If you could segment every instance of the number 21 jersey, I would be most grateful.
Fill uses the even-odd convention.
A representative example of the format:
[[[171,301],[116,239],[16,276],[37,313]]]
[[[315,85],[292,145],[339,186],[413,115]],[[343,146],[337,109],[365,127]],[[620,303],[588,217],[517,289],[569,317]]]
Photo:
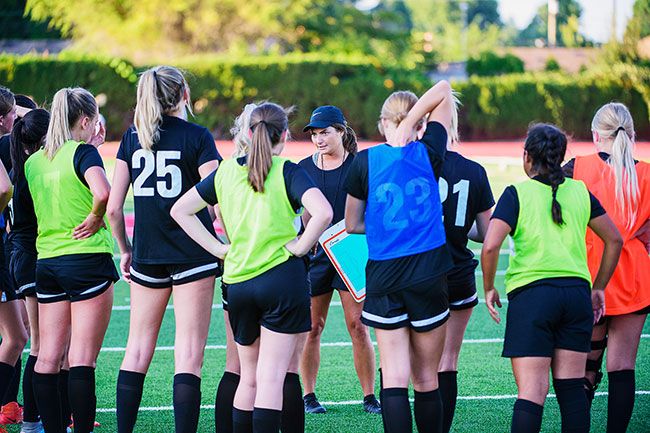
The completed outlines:
[[[212,257],[187,235],[170,216],[170,210],[176,200],[200,181],[199,167],[208,162],[222,159],[216,148],[211,133],[205,128],[173,116],[164,116],[160,128],[160,139],[154,144],[152,152],[142,149],[134,126],[130,127],[123,136],[116,158],[128,163],[133,191],[135,220],[133,239],[133,260],[141,263],[152,264],[175,264],[190,263]],[[206,207],[196,215],[208,230],[214,234],[211,220]]]

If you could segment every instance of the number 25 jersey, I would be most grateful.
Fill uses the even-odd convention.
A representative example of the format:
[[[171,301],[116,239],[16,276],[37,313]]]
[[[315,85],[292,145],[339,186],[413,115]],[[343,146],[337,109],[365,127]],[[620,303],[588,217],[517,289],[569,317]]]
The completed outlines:
[[[222,159],[217,150],[211,134],[206,128],[172,116],[164,116],[160,128],[160,139],[154,144],[152,152],[142,149],[134,126],[130,127],[123,136],[116,158],[128,163],[133,191],[135,220],[133,239],[133,260],[141,263],[152,264],[173,264],[192,263],[212,256],[190,238],[178,225],[170,215],[171,208],[178,198],[200,181],[199,167],[208,162]],[[214,235],[212,223],[206,207],[196,215],[208,230]]]

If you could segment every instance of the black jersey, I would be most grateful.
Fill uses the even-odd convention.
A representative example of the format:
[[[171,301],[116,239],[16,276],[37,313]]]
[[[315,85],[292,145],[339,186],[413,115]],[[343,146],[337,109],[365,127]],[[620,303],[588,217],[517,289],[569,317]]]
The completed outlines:
[[[332,207],[333,211],[333,217],[332,224],[335,224],[344,219],[345,210],[346,192],[344,188],[344,183],[348,172],[354,158],[354,155],[348,155],[343,164],[335,169],[329,170],[323,170],[316,165],[314,161],[314,157],[310,156],[300,161],[299,164],[309,175],[326,198]],[[310,262],[332,266],[323,249],[317,243],[316,254],[310,254]]]
[[[472,279],[474,271],[478,264],[471,250],[467,247],[468,241],[468,234],[476,218],[477,214],[489,210],[495,203],[485,169],[479,164],[464,157],[457,152],[447,151],[445,156],[441,177],[439,181],[440,196],[443,207],[444,222],[447,242],[454,262],[454,269],[447,275],[451,279],[463,278],[469,275]]]
[[[134,126],[127,130],[123,137],[116,157],[126,162],[130,171],[134,200],[135,223],[133,241],[133,259],[141,263],[150,264],[174,264],[189,263],[211,257],[208,253],[189,237],[170,215],[171,208],[178,198],[200,181],[199,167],[205,163],[222,159],[216,149],[212,134],[205,128],[173,116],[164,116],[160,129],[160,138],[151,151],[142,149]],[[208,230],[214,234],[212,223],[207,209],[203,209],[196,215]]]
[[[368,294],[377,295],[382,295],[415,285],[424,281],[432,280],[448,272],[454,265],[446,244],[432,250],[409,256],[385,260],[373,260],[369,259],[366,268],[366,289]],[[428,122],[424,136],[420,141],[425,144],[433,172],[437,180],[441,175],[446,151],[447,135],[445,127],[438,122]],[[362,150],[355,158],[350,168],[345,184],[345,188],[348,194],[360,200],[366,201],[368,196],[368,173],[369,167],[367,150]]]

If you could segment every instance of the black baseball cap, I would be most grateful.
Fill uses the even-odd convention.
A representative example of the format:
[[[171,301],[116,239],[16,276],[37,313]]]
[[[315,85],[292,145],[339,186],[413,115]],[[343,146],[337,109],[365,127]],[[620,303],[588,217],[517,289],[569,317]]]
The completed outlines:
[[[318,128],[316,129],[326,128],[334,124],[341,124],[345,125],[346,123],[345,117],[339,108],[335,106],[328,105],[316,108],[311,115],[310,122],[303,129],[303,133],[311,129]]]

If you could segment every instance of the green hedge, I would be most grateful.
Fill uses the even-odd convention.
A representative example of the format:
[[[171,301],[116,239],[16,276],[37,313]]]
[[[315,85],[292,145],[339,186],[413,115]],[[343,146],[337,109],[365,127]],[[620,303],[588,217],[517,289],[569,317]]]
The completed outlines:
[[[291,121],[295,137],[304,137],[301,131],[311,112],[318,105],[333,104],[341,107],[360,137],[377,138],[376,122],[383,99],[393,90],[410,89],[420,95],[430,84],[424,73],[404,68],[388,68],[364,59],[334,60],[320,56],[286,56],[265,58],[235,59],[209,57],[181,60],[177,65],[185,70],[191,87],[196,122],[208,126],[218,138],[228,138],[227,130],[246,102],[268,99],[297,109]],[[590,121],[596,109],[603,104],[615,100],[626,103],[632,109],[638,135],[647,139],[650,135],[648,104],[650,100],[650,69],[620,65],[607,70],[595,71],[574,76],[556,73],[502,75],[498,77],[474,77],[453,86],[462,93],[461,134],[463,139],[491,139],[522,138],[530,122],[544,121],[556,123],[576,138],[590,138]],[[58,88],[77,85],[85,87],[95,94],[104,94],[106,104],[101,110],[109,122],[109,138],[118,139],[131,122],[137,75],[143,68],[137,68],[123,60],[85,57],[66,53],[55,58],[28,56],[21,57],[0,55],[0,85],[6,85],[16,92],[32,95],[39,103],[48,103]]]
[[[524,62],[518,57],[510,53],[501,56],[491,51],[485,51],[476,56],[468,59],[466,65],[466,70],[468,75],[487,76],[491,76],[515,73],[524,73]]]

